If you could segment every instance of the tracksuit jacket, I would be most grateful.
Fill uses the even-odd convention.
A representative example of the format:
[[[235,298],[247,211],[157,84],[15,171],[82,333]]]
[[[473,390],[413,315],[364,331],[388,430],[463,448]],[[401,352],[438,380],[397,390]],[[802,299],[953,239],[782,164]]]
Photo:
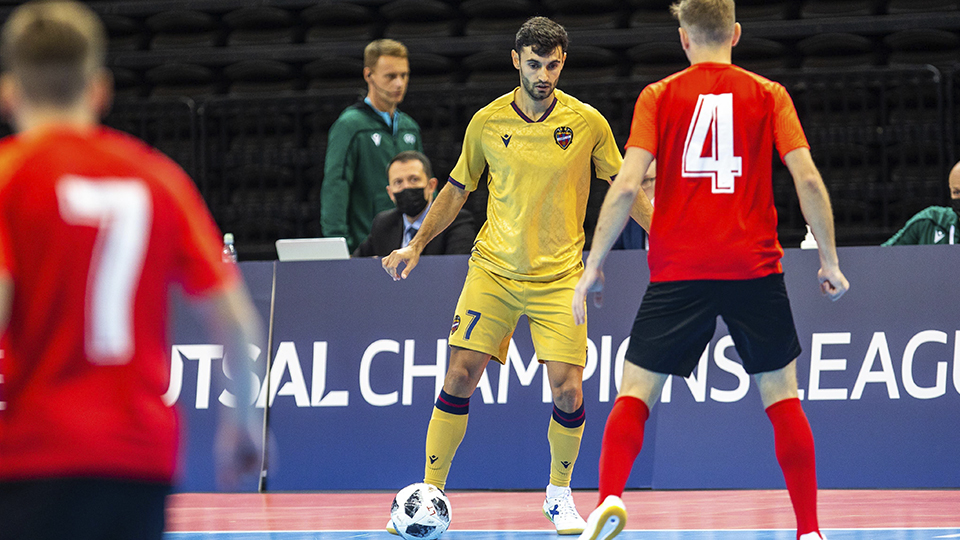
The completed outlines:
[[[402,151],[411,150],[423,151],[420,128],[412,118],[397,109],[392,120],[395,126],[388,126],[382,117],[367,103],[361,101],[344,110],[330,129],[324,167],[324,176],[321,188],[321,226],[324,237],[345,237],[352,253],[369,235],[373,219],[380,211],[395,208],[386,191],[388,182],[386,169],[393,157]]]
[[[956,244],[960,244],[960,225],[957,213],[950,207],[931,206],[921,211],[908,220],[903,228],[881,245],[885,246],[898,245]]]

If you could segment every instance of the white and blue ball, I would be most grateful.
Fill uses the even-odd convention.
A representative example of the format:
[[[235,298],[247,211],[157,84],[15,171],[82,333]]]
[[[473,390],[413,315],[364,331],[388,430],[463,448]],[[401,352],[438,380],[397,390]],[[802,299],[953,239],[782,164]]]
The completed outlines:
[[[415,483],[400,490],[392,502],[391,517],[393,525],[401,537],[407,540],[435,540],[449,527],[452,516],[449,500],[441,490],[432,485],[424,483]]]

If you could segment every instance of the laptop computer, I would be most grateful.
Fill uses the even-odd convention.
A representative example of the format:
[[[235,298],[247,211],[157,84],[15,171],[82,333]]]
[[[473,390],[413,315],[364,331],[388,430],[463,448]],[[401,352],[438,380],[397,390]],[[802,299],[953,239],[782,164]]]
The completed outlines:
[[[280,239],[275,242],[279,261],[305,261],[328,260],[341,260],[350,258],[345,238],[341,237],[333,238],[314,238]]]

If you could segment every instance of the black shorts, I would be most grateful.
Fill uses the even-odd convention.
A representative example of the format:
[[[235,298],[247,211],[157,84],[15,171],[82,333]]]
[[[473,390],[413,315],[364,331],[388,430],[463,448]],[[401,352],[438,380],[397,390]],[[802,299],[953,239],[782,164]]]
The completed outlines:
[[[0,482],[0,539],[60,540],[127,539],[161,540],[163,532],[165,500],[171,489],[169,485],[109,479],[83,478],[67,478],[5,482]]]
[[[745,280],[700,280],[650,283],[643,298],[632,329],[626,360],[651,371],[687,377],[693,372],[705,348],[715,334],[717,316],[721,316],[727,325],[746,372],[752,374],[774,371],[783,368],[800,355],[801,350],[788,299],[782,274],[776,273],[761,278]]]

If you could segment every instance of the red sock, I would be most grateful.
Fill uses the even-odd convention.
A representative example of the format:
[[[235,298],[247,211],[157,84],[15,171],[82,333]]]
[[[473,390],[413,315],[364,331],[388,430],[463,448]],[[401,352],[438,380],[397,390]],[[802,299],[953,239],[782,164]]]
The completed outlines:
[[[599,463],[599,491],[600,499],[598,505],[609,495],[621,496],[633,465],[643,445],[645,423],[649,416],[649,411],[643,400],[630,396],[622,396],[617,398],[608,418],[605,426]]]
[[[776,456],[782,469],[797,521],[797,536],[811,532],[819,532],[817,513],[817,486],[814,441],[809,424],[798,399],[794,398],[780,401],[765,409],[774,429]]]

